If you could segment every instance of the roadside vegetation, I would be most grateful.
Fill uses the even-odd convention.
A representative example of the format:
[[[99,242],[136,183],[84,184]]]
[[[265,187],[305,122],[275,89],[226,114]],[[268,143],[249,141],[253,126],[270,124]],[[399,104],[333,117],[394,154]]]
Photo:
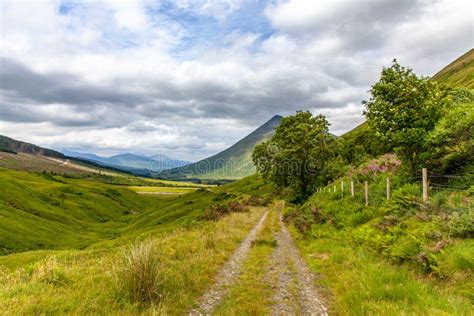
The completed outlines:
[[[320,274],[332,297],[330,311],[337,314],[452,314],[461,315],[468,314],[474,303],[472,292],[474,285],[474,141],[474,91],[463,88],[454,88],[420,77],[394,61],[391,66],[383,69],[380,80],[371,88],[371,98],[364,102],[367,122],[338,139],[328,133],[328,123],[324,117],[302,111],[283,119],[273,138],[257,147],[252,156],[259,172],[267,181],[276,184],[280,193],[290,202],[285,211],[285,220],[294,227],[293,234],[314,271]],[[428,201],[422,200],[422,168],[428,168]],[[368,198],[366,203],[363,182],[367,182]],[[387,198],[387,177],[391,188]],[[354,188],[354,197],[349,187],[352,181]]]

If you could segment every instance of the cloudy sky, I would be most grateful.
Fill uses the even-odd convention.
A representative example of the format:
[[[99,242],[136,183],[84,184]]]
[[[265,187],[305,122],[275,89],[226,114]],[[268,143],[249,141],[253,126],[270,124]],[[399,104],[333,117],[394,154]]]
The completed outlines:
[[[378,78],[382,67],[396,57],[401,64],[412,67],[417,73],[429,76],[474,46],[474,7],[470,0],[319,1],[313,0],[266,1],[250,0],[144,0],[140,1],[0,0],[0,134],[52,148],[84,151],[107,155],[125,152],[148,154],[164,153],[179,159],[198,160],[228,147],[276,114],[289,115],[301,108],[328,115],[333,133],[341,134],[363,121],[360,103],[367,95],[367,91]]]

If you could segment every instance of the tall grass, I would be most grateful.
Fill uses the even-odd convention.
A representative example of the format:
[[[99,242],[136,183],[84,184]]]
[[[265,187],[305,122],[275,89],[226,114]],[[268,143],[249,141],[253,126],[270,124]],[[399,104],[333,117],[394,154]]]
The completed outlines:
[[[159,301],[162,295],[161,286],[163,282],[164,275],[163,270],[164,266],[161,257],[153,240],[146,240],[126,248],[121,252],[118,259],[113,268],[114,279],[119,293],[127,297],[134,302],[155,302]]]

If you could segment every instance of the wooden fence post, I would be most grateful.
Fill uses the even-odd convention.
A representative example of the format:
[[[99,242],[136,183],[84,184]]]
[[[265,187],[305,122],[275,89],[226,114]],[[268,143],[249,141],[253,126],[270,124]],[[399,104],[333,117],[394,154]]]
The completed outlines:
[[[428,175],[427,168],[422,168],[422,173],[423,191],[423,202],[427,202],[428,200]]]
[[[344,183],[342,180],[341,185],[341,196],[343,199],[344,195]]]
[[[352,197],[354,197],[355,193],[354,195],[354,183],[352,180],[350,183],[350,188]]]
[[[369,203],[368,200],[368,181],[364,181],[365,197],[365,204],[367,207]]]
[[[390,198],[390,179],[388,176],[386,179],[386,199],[389,200]]]

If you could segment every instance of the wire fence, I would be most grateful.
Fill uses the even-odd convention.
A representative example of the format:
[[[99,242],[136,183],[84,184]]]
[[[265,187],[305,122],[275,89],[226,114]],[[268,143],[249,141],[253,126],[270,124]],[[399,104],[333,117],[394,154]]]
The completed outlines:
[[[466,211],[466,209],[473,209],[474,205],[472,197],[474,194],[474,173],[444,174],[428,173],[428,170],[424,168],[421,176],[416,176],[404,179],[406,185],[406,182],[419,184],[422,190],[422,200],[426,203],[430,202],[430,193],[434,193],[445,192],[450,194],[455,193],[464,193],[467,197],[463,202],[467,208],[458,208],[450,206],[448,207],[453,210]],[[369,206],[369,198],[375,193],[380,199],[380,186],[376,192],[370,190],[370,186],[368,181],[360,182],[350,181],[348,182],[340,181],[331,184],[323,188],[318,188],[316,192],[323,193],[339,193],[341,198],[349,195],[365,200],[365,205]],[[391,193],[394,188],[390,177],[386,178],[385,192],[384,196],[387,200],[391,198]],[[466,181],[456,181],[458,180],[468,180]]]

